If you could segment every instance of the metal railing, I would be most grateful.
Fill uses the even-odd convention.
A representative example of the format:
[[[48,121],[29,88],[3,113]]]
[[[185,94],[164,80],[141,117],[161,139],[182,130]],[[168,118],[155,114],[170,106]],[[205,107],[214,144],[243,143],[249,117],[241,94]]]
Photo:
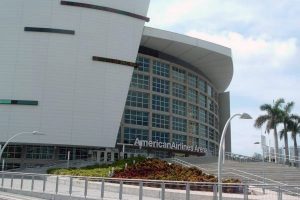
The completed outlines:
[[[85,199],[111,199],[150,200],[158,199],[165,200],[169,200],[174,199],[178,200],[183,199],[187,200],[196,199],[217,200],[217,183],[173,181],[144,180],[138,179],[126,179],[104,178],[92,177],[70,176],[60,176],[45,174],[35,174],[12,172],[0,172],[0,187],[2,191],[12,192],[27,195],[39,197],[63,199],[73,197]],[[299,191],[294,191],[290,190],[296,186],[265,185],[259,184],[255,185],[243,184],[222,184],[223,195],[222,199],[226,200],[233,199],[242,199],[246,200],[250,199],[281,200],[292,200],[300,198]],[[266,191],[264,195],[260,190],[263,186]]]
[[[273,180],[269,178],[265,177],[265,175],[262,176],[237,169],[231,167],[227,167],[225,172],[223,172],[223,176],[228,178],[231,177],[239,178],[242,182],[243,183],[253,184],[262,185],[261,190],[262,188],[263,193],[265,193],[265,187],[263,186],[273,184],[283,188],[282,191],[286,192],[287,193],[293,193],[298,196],[300,195],[299,190],[300,192],[300,188],[298,185],[293,187],[291,187],[287,184],[283,183],[282,182]],[[185,161],[178,158],[173,158],[172,161],[185,166],[190,167],[195,167],[199,169],[208,174],[215,174],[217,173],[217,169],[211,169],[209,170],[199,166],[200,165],[193,164]],[[288,189],[284,189],[285,187],[290,188]]]
[[[232,160],[234,160],[242,162],[257,162],[262,161],[263,158],[256,158],[248,156],[237,154],[229,152],[225,152],[225,159]],[[285,164],[286,156],[283,154],[276,154],[276,155],[274,153],[270,153],[265,154],[265,159],[268,163],[268,161],[274,163],[276,162],[270,161],[269,160],[269,155],[271,159],[271,160],[276,158],[274,157],[276,156],[278,163],[276,164]],[[297,156],[288,156],[290,164],[294,164],[299,167],[300,161]]]

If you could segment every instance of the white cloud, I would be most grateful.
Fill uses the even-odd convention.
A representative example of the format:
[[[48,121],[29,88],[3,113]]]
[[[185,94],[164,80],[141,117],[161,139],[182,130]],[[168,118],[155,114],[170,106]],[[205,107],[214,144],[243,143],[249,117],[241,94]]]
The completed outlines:
[[[261,113],[258,106],[264,103],[272,103],[272,100],[280,97],[284,97],[288,101],[300,102],[300,94],[296,92],[300,90],[299,76],[286,72],[292,70],[290,64],[297,62],[299,55],[299,51],[296,38],[288,38],[283,40],[273,39],[265,35],[261,36],[255,36],[247,37],[235,32],[220,33],[216,34],[200,32],[194,30],[186,33],[187,35],[216,43],[221,45],[230,47],[233,53],[234,71],[234,77],[230,87],[231,97],[236,99],[243,98],[248,102],[241,102],[242,106],[232,105],[232,113],[244,111],[250,113],[255,120]],[[254,152],[261,152],[261,146],[252,144],[260,139],[261,131],[253,127],[254,119],[250,122],[238,121],[232,121],[232,151],[246,154],[252,156]],[[273,145],[273,135],[270,133],[270,138]],[[300,109],[294,109],[299,113]],[[284,145],[280,142],[280,146]]]
[[[282,65],[289,61],[296,56],[297,50],[297,38],[290,38],[283,40],[270,39],[265,35],[253,37],[246,37],[239,33],[235,32],[225,32],[216,34],[201,32],[195,30],[191,30],[186,33],[187,35],[216,43],[225,46],[230,47],[232,50],[234,58],[240,65],[241,61],[244,64],[250,64],[254,62],[257,64],[252,67],[257,67],[261,69],[261,64],[265,63],[264,69],[267,70],[270,66],[271,68],[278,67],[287,67]],[[244,65],[238,66],[243,68]]]
[[[299,40],[300,23],[297,16],[300,11],[299,1],[295,0],[284,0],[276,3],[272,0],[259,1],[259,0],[248,1],[232,0],[170,0],[166,1],[156,0],[152,0],[149,15],[151,20],[148,25],[156,28],[160,28],[185,34],[202,39],[214,42],[232,48],[234,68],[234,76],[230,88],[232,105],[231,109],[232,113],[243,111],[250,112],[254,118],[262,114],[258,107],[264,103],[272,103],[272,100],[283,96],[287,101],[296,101],[296,106],[294,112],[300,114],[300,78],[299,59],[300,55]],[[254,142],[260,139],[260,130],[255,129],[250,122],[240,122],[240,120],[236,120],[232,122],[232,142],[233,150],[239,153],[246,153],[251,156],[254,151],[260,152],[259,145],[253,145]]]

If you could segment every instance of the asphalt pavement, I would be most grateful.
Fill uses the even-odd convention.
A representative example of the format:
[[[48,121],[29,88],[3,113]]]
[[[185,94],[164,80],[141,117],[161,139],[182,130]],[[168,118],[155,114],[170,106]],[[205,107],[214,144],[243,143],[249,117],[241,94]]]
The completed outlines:
[[[31,197],[27,196],[14,194],[13,193],[1,192],[0,190],[0,200],[43,200],[43,199]]]

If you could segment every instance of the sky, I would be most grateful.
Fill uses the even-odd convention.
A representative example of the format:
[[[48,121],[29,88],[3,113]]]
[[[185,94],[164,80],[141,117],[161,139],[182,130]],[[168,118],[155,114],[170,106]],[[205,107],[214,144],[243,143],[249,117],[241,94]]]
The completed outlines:
[[[261,153],[261,149],[260,145],[255,145],[254,142],[260,141],[260,135],[265,133],[264,128],[262,130],[254,128],[254,120],[260,115],[265,114],[258,109],[262,104],[267,103],[272,104],[273,100],[283,97],[287,102],[294,101],[295,105],[293,113],[300,115],[300,24],[299,16],[300,10],[300,0],[283,0],[279,1],[269,0],[253,0],[249,1],[231,0],[151,0],[148,15],[150,22],[145,24],[147,26],[166,30],[183,34],[216,43],[231,48],[234,67],[234,73],[232,81],[227,91],[230,91],[231,99],[231,114],[245,112],[249,113],[253,118],[253,120],[241,120],[237,118],[233,120],[231,124],[232,144],[232,152],[252,156],[254,152]],[[271,146],[274,145],[272,133],[266,135],[267,139],[271,141]],[[278,146],[283,147],[283,140]],[[289,146],[294,145],[290,139]],[[298,137],[298,144],[300,144],[300,137]]]

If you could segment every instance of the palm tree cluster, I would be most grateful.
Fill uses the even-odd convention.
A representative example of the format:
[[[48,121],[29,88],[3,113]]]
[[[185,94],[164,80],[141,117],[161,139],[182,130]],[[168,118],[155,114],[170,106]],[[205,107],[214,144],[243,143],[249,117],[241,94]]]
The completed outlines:
[[[273,130],[275,145],[275,162],[278,162],[279,149],[278,148],[278,132],[280,137],[280,139],[284,139],[285,151],[285,160],[286,164],[290,164],[288,142],[288,134],[291,133],[291,137],[294,143],[294,152],[295,160],[299,160],[297,145],[297,135],[300,134],[300,116],[291,113],[294,106],[294,102],[285,103],[285,99],[281,98],[273,102],[273,104],[264,104],[260,106],[260,110],[266,112],[265,114],[258,117],[255,121],[254,127],[261,128],[265,123],[266,127],[266,132],[269,133]],[[279,124],[283,124],[283,128],[279,133],[277,127]],[[295,165],[298,165],[298,162],[295,162]]]

